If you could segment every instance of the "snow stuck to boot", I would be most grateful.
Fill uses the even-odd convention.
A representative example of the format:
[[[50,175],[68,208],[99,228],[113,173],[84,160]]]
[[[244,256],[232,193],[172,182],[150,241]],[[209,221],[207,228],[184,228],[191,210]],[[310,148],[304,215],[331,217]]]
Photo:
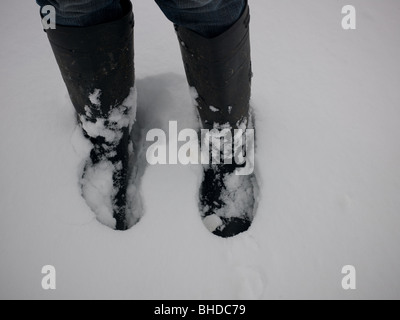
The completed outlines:
[[[240,171],[251,162],[254,167],[254,139],[242,138],[242,144],[235,143],[237,135],[233,142],[232,149],[224,147],[221,151],[221,140],[228,141],[224,136],[224,129],[227,129],[226,125],[215,124],[214,128],[220,131],[215,131],[216,139],[210,139],[211,145],[210,153],[211,165],[205,165],[203,179],[200,189],[200,209],[203,221],[207,229],[216,235],[226,238],[235,236],[248,230],[254,219],[257,208],[259,189],[255,173],[251,170],[248,174],[239,174]],[[244,143],[247,144],[246,149],[245,163],[237,164],[234,160],[240,158],[238,155],[243,153]],[[253,127],[251,118],[248,125],[246,120],[236,126],[245,132],[246,128]],[[221,156],[216,160],[216,153]]]
[[[137,100],[136,88],[132,88],[130,94],[121,105],[112,108],[108,114],[101,117],[94,117],[89,107],[85,108],[86,114],[80,116],[79,120],[85,136],[90,142],[91,147],[89,159],[87,159],[81,181],[82,195],[91,209],[95,214],[99,222],[113,229],[125,230],[130,228],[140,220],[142,209],[140,195],[137,186],[128,188],[130,179],[135,179],[132,175],[134,171],[132,161],[134,157],[134,150],[130,136],[131,131],[136,118]],[[100,109],[101,105],[101,90],[96,89],[89,97],[92,104]]]

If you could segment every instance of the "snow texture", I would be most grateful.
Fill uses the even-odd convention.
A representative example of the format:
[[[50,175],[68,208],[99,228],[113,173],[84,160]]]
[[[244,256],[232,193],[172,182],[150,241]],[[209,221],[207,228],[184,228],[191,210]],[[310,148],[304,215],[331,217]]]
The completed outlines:
[[[215,212],[217,216],[225,218],[232,218],[236,217],[245,218],[244,215],[247,214],[247,216],[251,222],[254,218],[255,212],[253,211],[248,212],[248,208],[257,208],[258,196],[257,183],[253,175],[245,176],[241,176],[234,174],[230,174],[225,177],[224,184],[226,186],[221,195],[221,199],[226,205],[219,209]],[[257,202],[254,204],[254,199]]]
[[[114,165],[109,161],[103,161],[97,164],[86,168],[85,177],[81,180],[82,188],[82,194],[88,205],[96,215],[98,220],[105,225],[115,230],[116,222],[113,216],[113,209],[112,200],[116,193],[113,186],[113,174],[115,171]]]
[[[220,110],[217,108],[213,106],[211,106],[209,107],[211,111],[215,113],[215,112],[219,112]]]
[[[90,102],[95,106],[100,107],[101,105],[100,97],[101,95],[101,90],[99,89],[95,89],[95,90],[89,97]]]
[[[179,129],[200,127],[185,78],[177,40],[171,24],[160,11],[154,1],[135,1],[135,44],[138,105],[132,148],[134,152],[130,204],[140,222],[125,232],[117,232],[100,223],[81,195],[80,180],[89,145],[79,134],[74,112],[38,16],[38,9],[34,1],[2,0],[1,4],[0,99],[1,104],[0,149],[0,298],[73,299],[279,299],[283,298],[318,299],[388,299],[400,298],[400,107],[400,36],[400,2],[396,0],[354,0],[350,2],[357,10],[357,30],[342,30],[342,7],[349,3],[343,0],[300,0],[250,1],[252,16],[251,30],[253,67],[252,105],[255,113],[256,139],[256,171],[260,186],[260,200],[253,226],[248,232],[231,239],[221,239],[211,234],[203,225],[198,207],[198,195],[203,166],[166,165],[146,166],[144,155],[149,144],[142,138],[150,129],[159,128],[167,132],[169,121],[178,121]],[[42,268],[52,264],[57,270],[57,289],[46,291],[41,288]],[[357,290],[342,290],[342,267],[353,264],[357,271]],[[101,171],[99,192],[110,192],[106,163],[92,169]],[[107,204],[96,201],[108,225]],[[218,226],[218,219],[210,217],[209,228]],[[99,92],[92,96],[93,101],[102,100]]]
[[[82,189],[82,196],[95,214],[99,222],[113,229],[116,227],[116,221],[113,216],[113,200],[118,192],[113,185],[113,177],[114,173],[120,170],[121,162],[114,164],[111,161],[103,160],[100,163],[94,164],[87,162],[84,169],[84,174],[80,182]],[[112,145],[118,144],[123,135],[122,130],[128,127],[132,130],[136,118],[137,102],[137,93],[136,88],[132,88],[129,95],[120,106],[115,106],[105,118],[97,118],[93,123],[90,109],[86,106],[86,114],[79,117],[83,128],[91,138],[104,137],[106,142]],[[139,187],[135,178],[130,181],[130,186],[128,192],[128,199],[135,199],[134,204],[130,202],[127,209],[128,221],[128,225],[132,226],[139,221],[143,210],[141,203]],[[97,107],[101,107],[101,91],[97,88],[89,97],[90,101]],[[115,150],[107,152],[107,158],[114,156]],[[88,151],[81,157],[90,160]],[[130,158],[134,158],[135,151],[132,147]],[[80,148],[75,145],[75,149]]]
[[[120,106],[114,107],[106,117],[102,118],[92,119],[92,115],[90,109],[86,106],[85,108],[86,114],[80,116],[80,121],[85,132],[92,138],[100,137],[104,137],[107,143],[114,144],[120,141],[122,137],[122,129],[129,127],[131,130],[134,123],[137,106],[136,102],[137,96],[136,88],[132,88],[130,94]],[[100,107],[101,103],[100,97],[101,91],[97,89],[90,95],[89,99],[94,105]]]
[[[203,220],[203,222],[206,227],[210,232],[214,232],[215,231],[220,227],[222,227],[223,223],[223,222],[220,215],[215,214],[211,214],[213,215],[206,216]]]

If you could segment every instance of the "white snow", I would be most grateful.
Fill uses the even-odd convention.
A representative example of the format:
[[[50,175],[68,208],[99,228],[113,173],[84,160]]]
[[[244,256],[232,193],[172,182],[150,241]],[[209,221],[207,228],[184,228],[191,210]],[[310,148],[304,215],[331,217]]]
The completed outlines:
[[[196,88],[192,87],[189,87],[189,93],[192,100],[192,105],[197,107],[198,105],[197,99],[199,96]]]
[[[113,185],[113,177],[114,173],[122,169],[122,162],[114,164],[110,161],[104,160],[97,164],[93,165],[90,160],[89,152],[84,153],[80,156],[87,161],[83,170],[84,174],[80,182],[82,189],[82,196],[95,214],[99,222],[115,230],[116,222],[113,216],[113,200],[117,192]],[[136,119],[137,103],[137,91],[134,86],[130,91],[130,93],[120,106],[115,106],[106,117],[96,119],[96,122],[92,122],[92,115],[90,109],[86,107],[86,115],[80,116],[82,126],[90,137],[95,138],[99,136],[104,137],[108,143],[117,144],[123,136],[122,129],[129,127],[131,130]],[[133,226],[139,221],[143,210],[139,187],[140,183],[137,176],[133,174],[128,192],[128,208],[127,213],[128,217],[128,225]],[[101,91],[97,88],[94,93],[89,96],[90,101],[98,106],[101,106]],[[81,129],[76,129],[82,136],[81,138],[73,141],[79,145],[74,145],[74,150],[86,150],[79,146],[85,140]],[[130,151],[131,163],[134,162],[135,152],[140,152],[130,145]],[[115,156],[116,150],[106,150],[108,158]],[[136,173],[136,165],[132,170]],[[92,148],[89,144],[89,150]],[[137,162],[143,165],[143,162]]]
[[[213,215],[206,216],[203,220],[203,222],[207,229],[211,232],[213,232],[221,226],[223,225],[223,222],[221,218],[217,214],[213,214]]]
[[[82,187],[82,194],[88,205],[96,215],[98,220],[105,225],[115,230],[116,222],[113,216],[112,196],[116,194],[113,185],[113,174],[115,171],[113,164],[109,161],[103,161],[86,169],[85,176],[81,181]]]
[[[101,105],[100,97],[101,95],[101,90],[99,89],[95,89],[93,93],[89,96],[89,99],[92,104],[98,107],[102,106]]]
[[[85,108],[86,114],[79,117],[83,128],[90,137],[95,138],[100,136],[105,138],[108,143],[117,143],[122,137],[122,129],[129,127],[131,129],[136,118],[137,103],[136,105],[137,97],[136,88],[132,88],[129,95],[120,106],[115,106],[108,115],[102,118],[97,118],[95,123],[93,122],[91,110],[86,106]],[[93,93],[89,97],[90,101],[98,106],[101,106],[100,95],[101,91],[96,90],[95,99]]]
[[[237,217],[241,217],[243,218],[246,213],[250,219],[253,220],[255,214],[254,210],[249,212],[248,208],[258,207],[258,187],[254,177],[249,175],[241,176],[234,174],[230,175],[227,175],[224,182],[226,187],[221,194],[221,198],[226,205],[217,211],[216,214],[220,217],[230,218]],[[256,203],[252,202],[255,196]]]
[[[211,106],[209,107],[211,111],[215,113],[221,111],[219,109],[213,106]]]
[[[250,1],[252,13],[251,35],[254,76],[252,94],[256,123],[256,166],[260,187],[260,202],[253,226],[248,232],[232,239],[221,239],[211,234],[203,224],[198,211],[198,190],[201,180],[201,166],[166,165],[145,166],[143,134],[153,128],[167,129],[169,121],[178,120],[179,130],[190,128],[198,129],[198,122],[185,78],[177,40],[172,27],[153,1],[135,1],[135,40],[138,105],[134,149],[138,150],[130,200],[138,223],[126,232],[116,232],[96,220],[95,215],[82,197],[79,183],[88,146],[76,134],[76,118],[38,16],[38,9],[34,1],[2,0],[1,5],[0,34],[2,46],[0,53],[1,151],[0,186],[0,298],[187,299],[236,299],[327,298],[339,299],[400,298],[400,143],[400,73],[399,0],[351,0],[357,11],[357,30],[344,31],[341,26],[341,8],[349,2],[342,0],[329,1],[309,0]],[[41,268],[51,264],[57,269],[57,290],[44,291],[41,286]],[[344,291],[341,285],[344,265],[354,265],[357,271],[357,290]],[[105,222],[112,224],[103,204]],[[107,176],[101,189],[107,190]]]

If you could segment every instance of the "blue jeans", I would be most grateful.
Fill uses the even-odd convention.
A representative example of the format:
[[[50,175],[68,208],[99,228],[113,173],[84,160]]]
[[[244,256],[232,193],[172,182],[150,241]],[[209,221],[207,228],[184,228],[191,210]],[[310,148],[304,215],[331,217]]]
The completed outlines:
[[[185,27],[198,33],[206,37],[214,37],[224,32],[239,19],[246,5],[248,0],[155,0],[168,19],[177,25]],[[35,0],[40,6],[51,5],[56,8],[58,24],[68,26],[89,26],[107,22],[117,19],[123,13],[120,4],[120,0]]]

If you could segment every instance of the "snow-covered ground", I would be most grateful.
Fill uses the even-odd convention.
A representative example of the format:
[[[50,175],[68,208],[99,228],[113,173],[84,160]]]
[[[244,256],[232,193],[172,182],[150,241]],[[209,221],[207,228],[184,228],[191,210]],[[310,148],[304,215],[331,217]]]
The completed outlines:
[[[226,241],[210,234],[201,222],[197,204],[201,167],[176,165],[147,167],[142,180],[143,220],[127,232],[116,232],[99,223],[81,196],[79,180],[83,164],[73,110],[38,17],[38,9],[34,1],[2,0],[0,4],[0,114],[2,121],[0,128],[0,298],[35,298],[44,299],[67,298],[193,299],[364,298],[400,298],[400,62],[400,2],[396,0],[350,0],[357,10],[357,30],[346,31],[341,28],[343,0],[250,0],[252,12],[252,49],[254,72],[252,103],[257,117],[257,160],[261,191],[258,213],[250,232]],[[144,129],[167,128],[169,121],[177,120],[180,128],[195,128],[196,121],[173,28],[153,1],[135,0],[136,57],[138,100],[138,121]],[[342,268],[351,264],[357,269],[357,291],[342,290]],[[52,264],[57,270],[57,290],[42,290],[42,268]]]

